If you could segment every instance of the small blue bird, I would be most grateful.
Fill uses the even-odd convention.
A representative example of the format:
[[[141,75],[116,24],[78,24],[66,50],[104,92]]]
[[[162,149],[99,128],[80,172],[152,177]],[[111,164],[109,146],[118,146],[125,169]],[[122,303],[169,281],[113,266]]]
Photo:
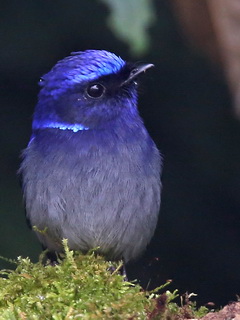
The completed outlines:
[[[51,252],[62,252],[62,238],[67,238],[70,249],[85,251],[98,247],[101,254],[112,260],[124,259],[125,263],[139,256],[151,239],[156,226],[160,204],[161,183],[160,179],[161,169],[161,159],[159,151],[149,135],[138,112],[137,105],[137,76],[154,65],[151,64],[134,64],[126,62],[114,54],[103,50],[88,50],[81,52],[75,52],[57,63],[52,70],[41,78],[40,84],[41,88],[33,119],[31,140],[23,153],[23,160],[19,171],[22,176],[23,189],[26,206],[26,215],[31,225],[46,232],[36,232],[38,238],[44,247]]]

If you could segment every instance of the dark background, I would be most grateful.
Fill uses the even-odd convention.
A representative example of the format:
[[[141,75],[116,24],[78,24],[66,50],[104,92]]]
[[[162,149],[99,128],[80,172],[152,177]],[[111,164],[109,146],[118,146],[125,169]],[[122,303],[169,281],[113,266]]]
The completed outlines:
[[[179,32],[179,27],[173,16],[169,3],[163,0],[155,2],[157,19],[150,30],[151,40],[151,47],[148,53],[139,59],[156,64],[154,69],[150,70],[143,80],[139,106],[140,112],[151,135],[164,155],[162,207],[156,234],[144,256],[128,268],[130,279],[138,278],[145,287],[152,288],[164,283],[166,279],[173,279],[170,290],[178,288],[181,293],[194,292],[198,294],[197,301],[202,304],[212,300],[219,306],[237,298],[235,294],[240,294],[240,217],[240,122],[234,118],[230,97],[221,72],[209,64],[207,60],[196,51],[187,47]],[[106,25],[106,20],[109,14],[108,8],[98,1],[71,0],[45,1],[10,0],[1,2],[0,21],[0,44],[1,95],[0,140],[1,146],[0,169],[0,212],[1,216],[0,233],[0,255],[10,258],[15,258],[20,255],[37,260],[40,250],[40,246],[25,224],[24,210],[19,182],[16,174],[20,161],[19,155],[22,149],[26,147],[31,133],[31,118],[37,99],[38,88],[37,83],[40,76],[48,71],[55,63],[73,51],[89,49],[106,49],[119,55],[126,60],[136,61],[136,57],[130,56],[128,46],[117,39]],[[12,266],[0,260],[0,268]]]

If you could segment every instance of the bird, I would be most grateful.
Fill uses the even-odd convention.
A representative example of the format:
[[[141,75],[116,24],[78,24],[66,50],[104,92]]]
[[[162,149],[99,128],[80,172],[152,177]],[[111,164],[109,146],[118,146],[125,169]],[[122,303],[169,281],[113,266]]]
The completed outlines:
[[[40,78],[39,84],[41,88],[38,97],[33,116],[31,137],[27,147],[22,153],[22,159],[19,171],[21,178],[27,219],[34,230],[40,243],[51,253],[61,253],[63,249],[62,240],[67,238],[69,249],[84,252],[97,248],[100,254],[110,260],[122,260],[127,263],[138,258],[145,250],[155,232],[160,208],[162,159],[160,152],[150,136],[138,111],[138,96],[139,76],[154,65],[141,62],[128,62],[113,53],[103,50],[87,50],[74,52],[58,62],[50,71]]]

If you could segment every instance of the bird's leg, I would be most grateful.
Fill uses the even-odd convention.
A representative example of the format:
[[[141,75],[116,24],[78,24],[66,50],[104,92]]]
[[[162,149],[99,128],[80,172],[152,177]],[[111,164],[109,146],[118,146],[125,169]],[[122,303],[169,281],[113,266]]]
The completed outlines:
[[[123,265],[121,269],[121,273],[123,277],[124,281],[128,281],[126,269],[125,264],[123,261]]]
[[[124,260],[123,263],[116,268],[114,266],[110,266],[108,269],[108,272],[109,270],[112,274],[120,272],[119,273],[123,276],[123,279],[124,281],[128,281],[126,270]]]
[[[59,257],[56,252],[52,251],[49,251],[46,247],[42,246],[44,253],[43,251],[44,256],[43,259],[43,264],[46,265],[50,260],[50,265],[54,266],[58,264]]]

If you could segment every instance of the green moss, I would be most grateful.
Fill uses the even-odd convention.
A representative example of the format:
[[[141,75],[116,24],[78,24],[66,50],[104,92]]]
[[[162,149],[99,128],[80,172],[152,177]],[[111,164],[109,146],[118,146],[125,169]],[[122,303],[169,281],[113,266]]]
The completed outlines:
[[[140,286],[123,280],[123,277],[117,272],[121,267],[121,263],[115,263],[106,261],[101,256],[91,253],[84,255],[80,253],[73,252],[68,249],[66,240],[64,240],[65,255],[65,259],[61,260],[58,265],[54,266],[48,264],[44,266],[41,261],[34,264],[27,258],[18,257],[16,271],[2,270],[0,280],[0,320],[33,319],[52,319],[56,320],[65,319],[165,319],[173,319],[182,307],[179,308],[176,303],[171,301],[177,297],[177,290],[173,293],[168,291],[163,294],[157,294],[157,288],[154,293],[144,292]],[[112,273],[108,270],[114,268],[117,270]],[[194,305],[191,309],[196,309]]]

